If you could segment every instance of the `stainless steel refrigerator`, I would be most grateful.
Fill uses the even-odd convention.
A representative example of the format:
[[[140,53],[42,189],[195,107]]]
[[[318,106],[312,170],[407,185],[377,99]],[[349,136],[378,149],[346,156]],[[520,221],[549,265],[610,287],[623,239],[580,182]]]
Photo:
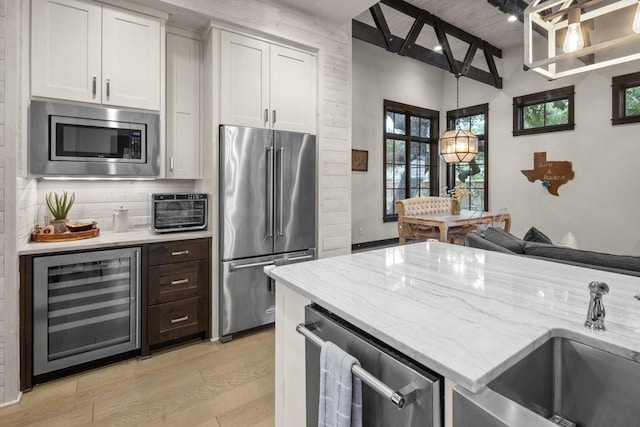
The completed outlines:
[[[316,234],[316,144],[314,135],[280,131],[222,125],[220,129],[220,228],[219,232],[220,244],[219,329],[221,342],[231,340],[232,334],[275,322],[275,295],[274,282],[262,271],[265,266],[306,261],[315,258]]]

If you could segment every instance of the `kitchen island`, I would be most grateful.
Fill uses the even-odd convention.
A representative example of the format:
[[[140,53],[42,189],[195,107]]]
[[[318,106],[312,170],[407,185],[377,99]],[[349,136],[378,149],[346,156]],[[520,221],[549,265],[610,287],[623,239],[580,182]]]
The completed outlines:
[[[445,377],[447,385],[445,396],[445,425],[451,424],[450,391],[454,383],[475,394],[498,376],[552,337],[572,338],[594,347],[634,360],[640,359],[640,301],[633,298],[640,290],[640,278],[535,259],[434,242],[424,242],[270,269],[268,274],[277,281],[276,348],[276,422],[278,426],[304,425],[304,364],[304,338],[295,332],[295,325],[304,321],[304,304],[309,301],[316,303],[395,349]],[[612,290],[604,298],[607,331],[593,331],[583,326],[589,302],[588,284],[592,281],[605,281]]]

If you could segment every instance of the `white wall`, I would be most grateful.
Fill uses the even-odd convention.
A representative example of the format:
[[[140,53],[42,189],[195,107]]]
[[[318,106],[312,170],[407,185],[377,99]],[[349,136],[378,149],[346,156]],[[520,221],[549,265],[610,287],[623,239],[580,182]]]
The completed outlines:
[[[523,46],[521,42],[517,47],[503,51],[503,59],[498,61],[499,72],[503,79],[503,90],[465,78],[460,78],[460,108],[489,102],[489,209],[494,210],[506,207],[512,215],[512,231],[521,237],[531,225],[536,226],[557,242],[569,231],[576,237],[579,248],[615,253],[640,255],[640,237],[637,219],[640,206],[637,159],[640,155],[640,124],[611,126],[611,77],[637,71],[638,62],[565,78],[551,82],[531,71],[523,71]],[[446,111],[456,108],[456,84],[454,75],[355,40],[353,46],[354,88],[353,95],[354,115],[353,148],[369,150],[369,172],[352,172],[353,190],[353,242],[358,243],[397,237],[396,223],[382,223],[382,102],[383,98],[440,110],[442,130],[445,125]],[[575,130],[516,137],[512,137],[512,103],[514,97],[575,84]],[[558,197],[549,194],[538,181],[530,183],[520,171],[533,167],[533,152],[546,151],[548,160],[572,161],[575,179],[560,187]],[[409,73],[413,76],[404,84],[393,80],[392,73]]]
[[[506,207],[512,215],[512,232],[521,237],[531,225],[536,226],[557,243],[568,231],[575,235],[579,248],[615,253],[640,255],[640,238],[637,215],[640,210],[640,183],[637,177],[637,160],[640,155],[640,124],[611,126],[611,77],[637,71],[638,62],[565,78],[550,82],[532,71],[524,72],[522,68],[523,59],[522,44],[515,48],[503,52],[501,70],[504,86],[502,91],[468,79],[460,80],[460,105],[467,106],[489,102],[489,209],[494,210]],[[512,103],[514,97],[575,84],[575,130],[516,137],[512,136]],[[538,180],[531,184],[520,171],[533,168],[533,152],[547,152],[547,160],[572,161],[575,178],[559,188],[559,196],[550,195]],[[455,77],[446,75],[444,111],[455,108]]]
[[[352,172],[352,242],[358,243],[397,238],[397,222],[383,223],[383,159],[384,155],[383,140],[384,99],[435,110],[442,110],[444,71],[438,68],[432,67],[407,57],[403,57],[362,41],[353,39],[353,149],[368,150],[368,172]]]

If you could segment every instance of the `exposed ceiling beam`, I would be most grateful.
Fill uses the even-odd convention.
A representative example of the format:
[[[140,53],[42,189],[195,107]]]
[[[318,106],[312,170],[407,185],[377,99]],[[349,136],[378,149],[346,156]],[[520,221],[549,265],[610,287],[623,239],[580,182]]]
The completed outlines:
[[[382,12],[381,8],[379,4],[375,4],[369,9],[376,26],[383,36],[387,50],[391,50],[391,43],[392,39],[391,35],[390,30]]]
[[[373,27],[356,20],[352,20],[352,34],[354,38],[370,43],[388,50],[446,70],[458,76],[462,75],[497,88],[502,88],[502,79],[498,73],[494,57],[502,58],[502,51],[498,48],[465,31],[446,22],[425,10],[421,9],[402,0],[384,0],[371,7],[370,12],[377,27]],[[389,28],[379,3],[384,4],[415,19],[405,38],[390,33]],[[425,25],[432,25],[442,50],[442,54],[414,43]],[[451,36],[470,44],[463,62],[455,59],[447,36]],[[478,49],[483,50],[489,72],[473,67],[471,64]]]
[[[408,51],[406,56],[439,68],[450,71],[450,67],[444,55],[419,45],[414,45]],[[352,29],[353,37],[380,47],[386,49],[386,44],[383,37],[377,28],[372,27],[357,20],[352,20]],[[488,72],[471,66],[465,76],[472,79],[498,88],[502,88],[502,79],[498,76],[499,85],[496,87],[496,79]],[[391,44],[391,52],[398,52],[402,46],[404,39],[400,37],[393,36]],[[457,68],[461,70],[464,64],[460,61],[455,61]]]
[[[487,2],[496,7],[502,12],[508,15],[513,15],[517,17],[521,21],[523,21],[523,13],[528,5],[524,0],[487,0]]]

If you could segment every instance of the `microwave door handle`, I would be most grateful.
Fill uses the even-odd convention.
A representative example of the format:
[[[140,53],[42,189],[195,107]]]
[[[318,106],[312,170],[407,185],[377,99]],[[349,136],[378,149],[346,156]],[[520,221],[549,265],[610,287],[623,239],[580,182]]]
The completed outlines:
[[[273,146],[267,148],[267,159],[266,157],[267,165],[266,169],[267,175],[267,184],[266,193],[267,191],[266,216],[267,219],[266,224],[267,228],[265,237],[269,238],[273,236],[273,225],[274,220],[273,215],[274,202],[273,185],[273,162],[274,150]]]

